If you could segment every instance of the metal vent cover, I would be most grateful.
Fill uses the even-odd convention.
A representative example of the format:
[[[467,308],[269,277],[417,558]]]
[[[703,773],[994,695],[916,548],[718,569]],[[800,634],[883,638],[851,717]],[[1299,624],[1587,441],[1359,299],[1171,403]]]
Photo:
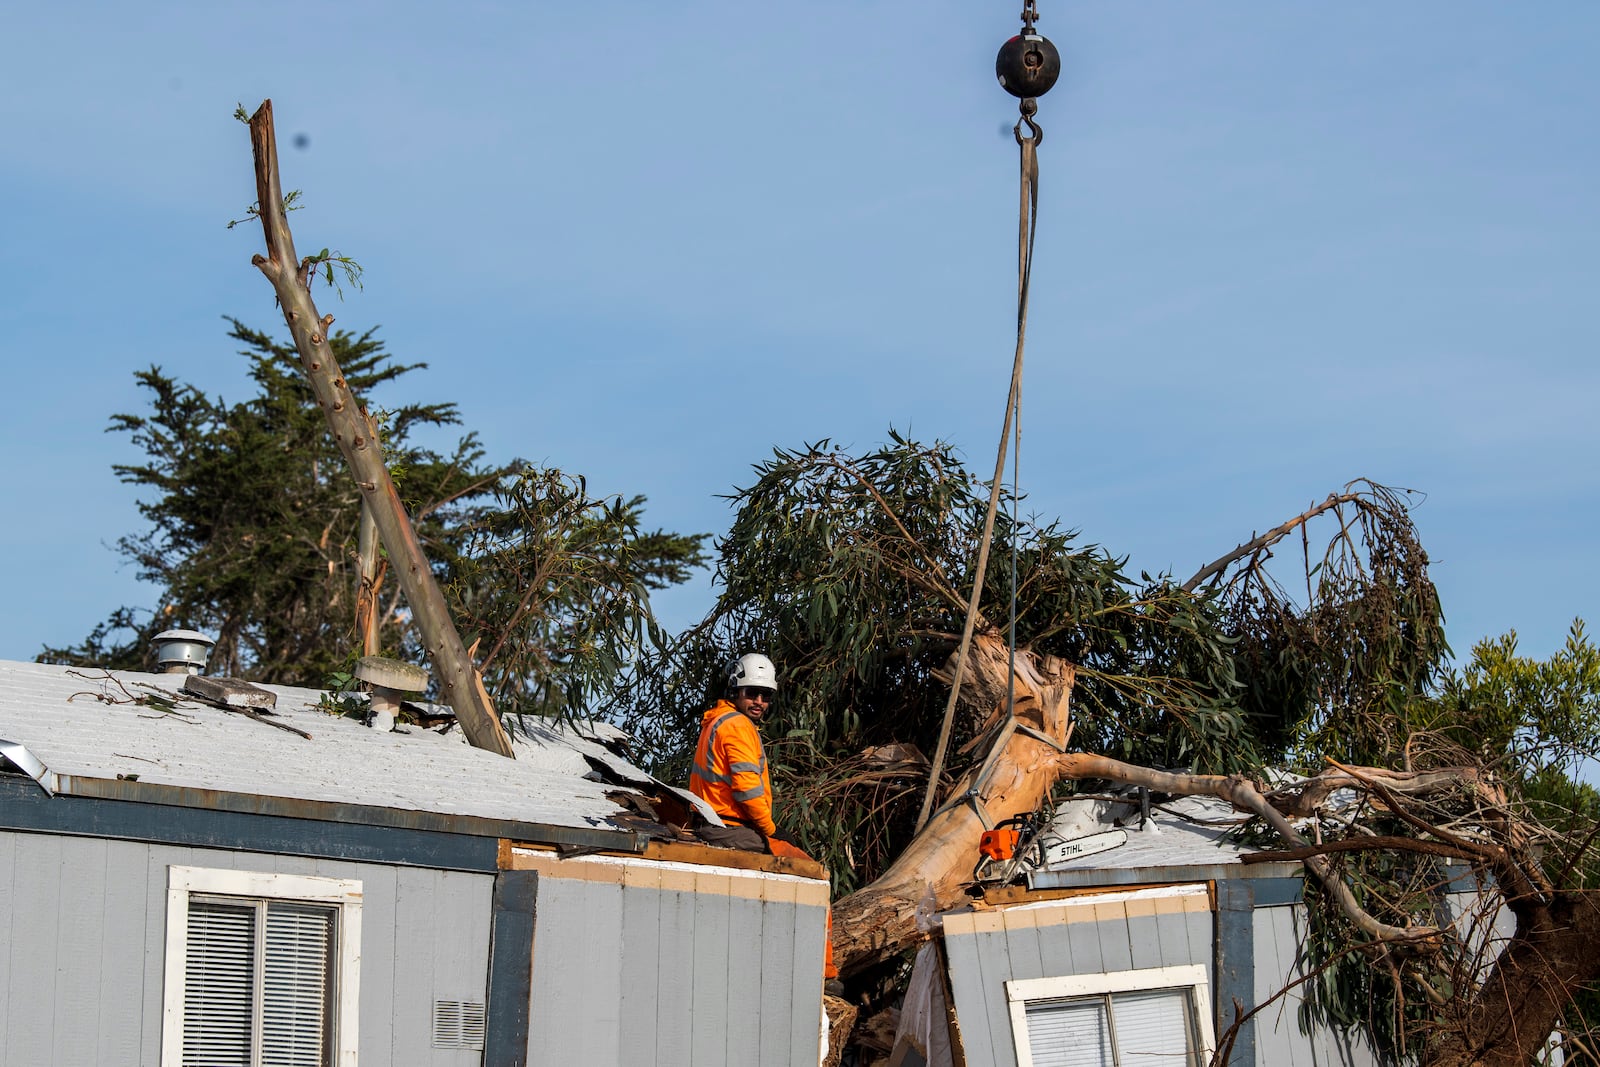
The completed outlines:
[[[43,762],[22,744],[0,738],[0,772],[13,768],[33,778],[47,795],[54,796],[58,786],[58,779],[55,772],[51,772]]]
[[[485,1038],[486,1013],[484,1004],[480,1002],[451,1000],[435,1000],[433,1007],[433,1027],[432,1046],[437,1049],[462,1049],[483,1050]]]

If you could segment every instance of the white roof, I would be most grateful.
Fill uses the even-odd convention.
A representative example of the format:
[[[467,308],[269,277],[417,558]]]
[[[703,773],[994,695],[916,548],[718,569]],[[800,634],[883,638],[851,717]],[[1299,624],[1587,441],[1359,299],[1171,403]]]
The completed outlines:
[[[1243,866],[1239,856],[1264,849],[1240,841],[1230,833],[1248,819],[1228,803],[1210,796],[1181,797],[1151,806],[1151,818],[1140,828],[1138,801],[1069,800],[1061,805],[1046,835],[1053,831],[1068,840],[1116,828],[1126,831],[1127,843],[1107,850],[1065,859],[1028,875],[1029,885],[1035,889],[1112,883],[1125,884],[1223,877],[1278,877],[1299,872],[1299,863],[1273,862]]]
[[[0,660],[0,740],[20,743],[61,779],[63,792],[93,792],[89,784],[75,788],[72,778],[110,781],[136,779],[138,783],[292,800],[361,805],[571,829],[622,829],[610,819],[623,811],[608,795],[620,787],[587,778],[595,772],[587,756],[629,780],[649,784],[650,776],[569,728],[558,730],[541,723],[513,732],[514,760],[468,746],[457,728],[444,735],[410,726],[389,734],[317,708],[322,691],[262,684],[278,698],[271,720],[312,735],[309,740],[242,715],[182,697],[174,714],[133,700],[151,694],[179,695],[185,677],[71,668]]]

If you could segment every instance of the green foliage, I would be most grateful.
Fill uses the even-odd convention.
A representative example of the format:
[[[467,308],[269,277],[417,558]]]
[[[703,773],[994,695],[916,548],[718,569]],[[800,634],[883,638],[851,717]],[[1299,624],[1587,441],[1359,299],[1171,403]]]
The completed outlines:
[[[243,344],[254,394],[232,404],[151,367],[135,375],[150,400],[148,412],[114,415],[110,430],[127,434],[144,461],[114,467],[120,479],[147,492],[138,507],[149,528],[118,540],[119,553],[162,593],[154,613],[121,607],[77,646],[45,649],[40,660],[130,668],[143,665],[144,648],[155,631],[183,625],[215,635],[214,671],[264,681],[317,685],[348,666],[354,643],[354,607],[359,578],[355,553],[361,498],[291,348],[233,321],[231,336]],[[654,633],[647,592],[682,581],[702,561],[701,538],[642,529],[642,499],[595,500],[559,471],[534,471],[518,461],[491,464],[472,433],[442,452],[417,442],[418,432],[456,425],[460,415],[452,403],[388,402],[381,416],[381,441],[404,504],[463,627],[499,652],[486,675],[489,684],[521,710],[578,711],[618,668],[640,636]],[[359,336],[341,331],[329,337],[331,349],[356,397],[378,398],[422,364],[395,363],[370,331]],[[417,662],[425,658],[393,577],[382,589],[380,643],[386,651]]]
[[[230,336],[242,344],[255,394],[232,404],[151,367],[134,376],[149,398],[149,413],[115,415],[109,430],[127,434],[145,461],[113,467],[120,479],[149,492],[138,508],[149,529],[122,537],[116,547],[142,580],[161,588],[161,605],[111,654],[114,662],[127,662],[156,631],[183,624],[214,635],[213,668],[231,675],[275,682],[318,683],[342,662],[348,650],[356,576],[352,553],[361,501],[292,350],[234,320]],[[484,467],[482,450],[469,434],[448,455],[412,443],[415,429],[459,422],[454,404],[397,404],[389,429],[386,450],[413,473],[408,492],[425,541],[444,535],[442,505],[485,493],[497,471]],[[423,365],[394,363],[373,335],[337,332],[328,341],[353,391],[369,396]],[[76,648],[46,649],[41,659],[65,662],[99,662],[105,652],[89,643]],[[398,621],[391,615],[385,619],[384,646],[399,644]],[[116,618],[125,624],[135,616],[125,608]]]
[[[590,496],[584,480],[553,469],[529,467],[494,484],[492,500],[463,510],[444,572],[446,591],[456,609],[464,641],[481,640],[480,668],[500,710],[548,714],[588,707],[611,691],[613,681],[643,649],[660,649],[665,641],[650,610],[649,593],[685,581],[704,561],[703,536],[642,529],[643,497],[598,499]]]
[[[259,202],[250,205],[246,210],[244,217],[230,220],[225,227],[230,230],[242,224],[259,220],[261,215]],[[282,205],[285,213],[302,209],[305,205],[300,201],[304,198],[301,190],[292,190],[284,195]],[[248,115],[241,120],[249,123]]]
[[[1413,716],[1417,728],[1442,736],[1520,784],[1529,785],[1547,779],[1552,771],[1575,778],[1586,761],[1600,757],[1600,651],[1588,640],[1582,620],[1574,620],[1564,646],[1543,662],[1518,654],[1516,632],[1478,642],[1466,667],[1445,677],[1435,698],[1417,707]]]
[[[892,432],[888,445],[856,456],[833,449],[827,441],[796,451],[779,450],[756,470],[756,481],[731,497],[738,510],[730,532],[716,547],[721,595],[710,616],[666,653],[644,663],[616,713],[644,744],[664,776],[682,777],[704,707],[721,692],[722,665],[741,649],[765,650],[779,665],[784,688],[763,729],[780,796],[779,821],[833,868],[840,891],[874,878],[908,841],[926,770],[887,770],[870,751],[895,742],[933,751],[949,686],[940,674],[959,641],[986,502],[986,490],[947,444],[921,445]],[[1209,603],[1162,579],[1129,580],[1120,560],[1053,524],[1002,518],[996,525],[992,559],[1003,560],[1017,546],[1017,644],[1031,654],[1063,656],[1080,666],[1074,697],[1081,742],[1158,764],[1189,763],[1220,770],[1243,767],[1251,752],[1235,707],[1230,649]],[[954,736],[952,775],[964,768],[959,746],[972,737],[991,707],[964,707]],[[983,604],[1006,605],[1010,597],[1009,566],[990,567]]]

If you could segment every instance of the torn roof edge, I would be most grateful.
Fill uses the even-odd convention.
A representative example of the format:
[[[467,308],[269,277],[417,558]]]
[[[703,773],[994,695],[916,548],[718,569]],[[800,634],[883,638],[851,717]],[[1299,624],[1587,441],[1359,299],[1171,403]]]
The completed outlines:
[[[43,790],[47,795],[55,796],[58,786],[57,775],[49,770],[47,766],[21,743],[0,738],[0,768],[7,764],[32,778]]]

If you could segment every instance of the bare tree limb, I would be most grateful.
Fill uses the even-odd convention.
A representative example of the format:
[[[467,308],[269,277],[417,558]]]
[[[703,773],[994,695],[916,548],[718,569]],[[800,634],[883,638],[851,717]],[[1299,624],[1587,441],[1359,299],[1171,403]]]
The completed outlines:
[[[1236,561],[1273,544],[1318,515],[1344,504],[1362,502],[1363,498],[1361,493],[1345,493],[1341,494],[1330,494],[1328,498],[1297,516],[1246,543],[1240,545],[1230,552],[1202,568],[1180,587],[1186,592],[1192,592],[1205,582],[1221,574]]]
[[[1481,786],[1485,783],[1485,772],[1475,767],[1454,767],[1420,772],[1398,771],[1367,767],[1352,767],[1327,771],[1289,786],[1278,788],[1269,794],[1274,807],[1291,817],[1304,817],[1313,814],[1333,793],[1343,789],[1366,790],[1374,783],[1379,783],[1390,792],[1401,795],[1422,796],[1458,789],[1466,785]]]
[[[1269,862],[1302,861],[1310,857],[1337,853],[1380,850],[1403,851],[1461,859],[1477,860],[1482,858],[1480,849],[1460,847],[1442,842],[1422,840],[1401,836],[1387,835],[1340,839],[1291,849],[1254,852],[1240,855],[1239,860],[1242,864],[1255,864]]]
[[[283,203],[271,103],[267,99],[250,119],[259,211],[268,255],[256,255],[252,261],[272,283],[312,389],[368,506],[429,653],[445,701],[453,707],[471,744],[511,757],[511,745],[465,651],[428,562],[391,479],[379,443],[335,359],[324,334],[333,319],[320,317],[306,283],[305,264],[297,258]]]
[[[1236,808],[1260,816],[1277,834],[1297,848],[1310,848],[1309,843],[1251,781],[1240,775],[1224,776],[1175,773],[1131,765],[1107,757],[1085,753],[1063,753],[1059,758],[1062,777],[1073,779],[1097,778],[1144,786],[1156,791],[1185,795],[1212,795],[1232,803]],[[1436,940],[1441,930],[1431,926],[1399,927],[1384,923],[1361,907],[1351,890],[1321,855],[1310,855],[1302,862],[1352,923],[1373,939],[1415,942]]]

